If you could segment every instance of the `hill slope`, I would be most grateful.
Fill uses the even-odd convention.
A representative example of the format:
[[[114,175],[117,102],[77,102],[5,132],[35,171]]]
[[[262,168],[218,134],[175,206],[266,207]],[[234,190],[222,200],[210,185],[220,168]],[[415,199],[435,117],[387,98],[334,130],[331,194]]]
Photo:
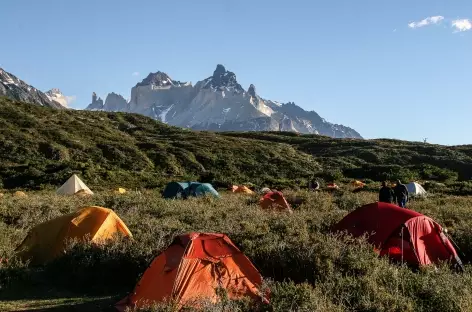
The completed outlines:
[[[206,170],[215,173],[217,179],[226,180],[230,179],[241,182],[251,180],[260,182],[275,179],[294,179],[312,172],[320,168],[311,156],[298,152],[288,144],[275,143],[239,138],[233,138],[205,132],[198,133],[169,126],[140,115],[121,113],[93,112],[50,109],[14,101],[0,97],[0,151],[3,156],[0,162],[0,175],[5,188],[24,187],[32,187],[42,184],[60,185],[73,171],[82,175],[87,183],[93,186],[108,185],[115,185],[151,187],[161,185],[167,178],[193,179]]]
[[[443,181],[468,180],[472,178],[472,146],[449,147],[419,143],[388,140],[371,140],[335,139],[314,135],[301,135],[285,132],[230,132],[224,133],[198,132],[172,127],[137,114],[58,110],[26,104],[0,97],[0,151],[3,155],[0,161],[0,176],[4,188],[34,188],[41,184],[59,185],[74,172],[79,173],[90,186],[97,187],[103,186],[148,187],[162,186],[167,180],[194,179],[205,171],[213,173],[215,181],[242,183],[249,181],[259,184],[276,184],[285,181],[303,182],[314,174],[326,180],[346,177],[378,180],[387,178],[418,179],[429,179]]]

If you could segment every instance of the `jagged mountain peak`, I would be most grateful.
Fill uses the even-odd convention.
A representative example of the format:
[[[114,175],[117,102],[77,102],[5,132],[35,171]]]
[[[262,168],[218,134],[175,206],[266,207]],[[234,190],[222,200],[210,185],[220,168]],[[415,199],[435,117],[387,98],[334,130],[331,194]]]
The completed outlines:
[[[109,93],[107,96],[107,98],[110,97],[117,97],[125,99],[124,98],[121,94],[120,94],[113,92]]]
[[[212,76],[204,80],[203,88],[206,89],[219,90],[223,90],[234,91],[238,93],[242,93],[245,91],[242,87],[237,81],[236,74],[232,72],[227,70],[222,64],[218,64]]]
[[[63,95],[60,89],[56,88],[53,88],[51,89],[46,92],[45,93],[49,95]]]
[[[184,85],[187,85],[188,83],[178,81],[174,80],[166,73],[159,71],[158,71],[154,73],[151,73],[139,83],[135,86],[145,86],[152,85],[152,86],[165,88],[166,87],[176,87]]]
[[[292,102],[282,103],[261,98],[258,94],[254,84],[250,84],[247,89],[243,89],[237,80],[236,74],[226,69],[222,64],[218,64],[210,77],[199,81],[194,87],[190,84],[182,85],[178,82],[173,80],[165,73],[160,71],[150,74],[141,82],[131,89],[131,96],[129,102],[125,101],[121,96],[110,94],[104,103],[95,97],[88,109],[111,111],[124,111],[146,115],[162,122],[181,127],[203,130],[230,131],[292,131],[302,133],[320,134],[335,137],[343,137],[362,138],[358,133],[347,127],[335,125],[324,120],[315,111],[307,111]]]
[[[5,96],[12,99],[26,102],[34,104],[56,108],[63,108],[63,105],[57,101],[51,98],[46,94],[37,89],[18,78],[14,75],[0,68],[0,96]]]
[[[112,92],[107,95],[103,108],[106,111],[112,111],[116,112],[118,111],[123,112],[127,112],[129,109],[129,104],[127,100],[121,95],[114,92]]]
[[[251,83],[248,89],[248,94],[253,97],[256,97],[256,87],[252,84]]]
[[[52,101],[54,101],[60,104],[65,107],[68,107],[68,100],[66,96],[64,96],[60,89],[56,88],[53,88],[45,92],[45,95]]]
[[[97,99],[97,95],[96,92],[93,92],[92,95],[92,101],[86,108],[86,110],[104,110],[104,105],[103,101],[99,96]]]
[[[213,77],[218,77],[225,74],[226,73],[226,69],[223,65],[219,64],[217,64],[217,66],[213,74]]]

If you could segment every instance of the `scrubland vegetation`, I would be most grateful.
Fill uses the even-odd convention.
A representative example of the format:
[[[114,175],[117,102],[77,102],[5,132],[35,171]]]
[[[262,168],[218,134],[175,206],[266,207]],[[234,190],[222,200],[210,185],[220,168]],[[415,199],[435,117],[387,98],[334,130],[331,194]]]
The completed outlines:
[[[407,267],[389,263],[388,259],[378,257],[369,245],[362,241],[329,233],[329,227],[360,205],[376,200],[376,193],[342,191],[331,193],[286,192],[287,198],[294,206],[294,214],[264,211],[257,206],[257,197],[223,194],[223,199],[205,198],[184,200],[163,200],[158,192],[150,191],[120,195],[103,192],[91,197],[62,197],[54,195],[52,191],[29,192],[27,198],[16,198],[6,194],[0,201],[0,258],[10,260],[0,263],[0,310],[27,310],[34,306],[53,311],[75,309],[81,311],[112,311],[111,305],[131,291],[151,260],[168,246],[175,235],[192,231],[222,232],[228,234],[233,241],[253,262],[265,278],[267,287],[271,288],[271,304],[255,306],[245,302],[228,302],[206,307],[207,311],[364,311],[472,311],[472,282],[471,267],[467,264],[465,273],[457,273],[444,266],[414,271]],[[98,205],[111,208],[127,223],[135,238],[131,241],[123,240],[104,246],[96,246],[71,243],[65,256],[43,266],[35,267],[14,261],[14,249],[21,241],[31,227],[41,222],[88,205]],[[410,207],[431,217],[447,228],[451,236],[469,260],[471,256],[472,234],[472,198],[437,195],[425,200],[411,202]],[[153,311],[172,311],[170,304],[153,307]]]
[[[131,114],[50,109],[0,98],[0,188],[4,194],[0,203],[0,311],[38,310],[45,311],[113,311],[112,305],[131,291],[151,260],[167,247],[175,235],[192,231],[221,232],[227,234],[260,270],[271,293],[270,305],[262,305],[224,300],[219,304],[205,306],[208,311],[472,311],[472,268],[468,263],[464,273],[458,273],[445,266],[416,270],[391,263],[385,258],[379,258],[365,241],[330,233],[330,227],[355,208],[377,200],[378,181],[400,179],[406,182],[418,179],[432,195],[426,199],[410,202],[409,207],[431,217],[445,227],[462,252],[460,256],[467,264],[472,255],[472,146],[449,147],[422,143],[391,140],[354,140],[288,133],[222,133],[196,132],[171,127],[142,116]],[[126,223],[134,235],[134,240],[121,239],[105,246],[71,243],[63,257],[38,268],[15,260],[14,249],[36,224],[89,205],[97,205],[113,209]],[[206,198],[184,200],[163,200],[159,193],[167,181],[190,181],[212,182],[215,187],[251,182],[257,187],[267,186],[283,190],[294,209],[293,214],[264,211],[259,208],[257,196],[252,197],[224,194],[222,199]],[[53,191],[69,178],[75,172],[96,193],[93,197],[55,196]],[[304,188],[312,177],[323,183],[334,181],[341,185],[341,191],[308,193]],[[354,192],[346,185],[354,179],[360,179],[367,184],[362,192]],[[155,311],[174,311],[170,303],[149,308]],[[130,191],[122,196],[109,191],[123,186]],[[25,190],[28,197],[12,197],[14,190]]]

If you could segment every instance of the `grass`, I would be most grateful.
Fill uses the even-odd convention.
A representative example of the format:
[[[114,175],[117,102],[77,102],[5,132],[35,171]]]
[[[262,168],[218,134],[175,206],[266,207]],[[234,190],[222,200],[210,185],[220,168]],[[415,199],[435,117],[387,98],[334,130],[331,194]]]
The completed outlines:
[[[407,267],[389,263],[387,259],[378,257],[364,241],[331,234],[328,229],[346,214],[360,205],[374,201],[377,194],[369,192],[353,193],[347,190],[331,194],[325,193],[287,192],[288,201],[297,202],[293,214],[263,211],[256,204],[257,198],[223,193],[223,199],[203,198],[184,201],[161,199],[158,191],[133,192],[123,195],[101,192],[92,197],[59,197],[49,191],[29,192],[27,198],[15,198],[7,194],[0,201],[0,257],[11,261],[0,264],[0,307],[2,311],[29,309],[34,306],[49,311],[74,308],[78,311],[106,311],[111,309],[110,305],[130,291],[153,258],[165,249],[175,235],[191,231],[224,232],[245,252],[262,273],[271,289],[271,304],[257,309],[265,311],[472,311],[472,283],[471,266],[466,264],[466,272],[459,274],[442,265],[436,269],[429,268],[414,272]],[[33,267],[13,261],[13,250],[31,227],[38,223],[88,205],[99,205],[114,209],[130,228],[135,238],[132,242],[124,240],[100,247],[88,245],[71,245],[64,257],[41,267]],[[467,258],[471,258],[472,198],[465,196],[436,195],[425,200],[412,202],[410,207],[428,215],[446,227]],[[244,303],[228,302],[215,306],[208,306],[205,311],[253,311],[257,308]],[[149,308],[154,311],[172,311],[171,305]]]

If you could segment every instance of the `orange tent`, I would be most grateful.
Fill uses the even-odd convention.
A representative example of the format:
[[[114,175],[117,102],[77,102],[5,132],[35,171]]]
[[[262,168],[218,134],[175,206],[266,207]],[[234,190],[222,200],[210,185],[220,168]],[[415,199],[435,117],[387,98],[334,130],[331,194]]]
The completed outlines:
[[[248,296],[255,299],[260,297],[258,288],[262,282],[262,277],[250,261],[232,242],[226,235],[210,233],[190,233],[176,237],[171,245],[162,253],[154,259],[131,294],[116,304],[116,308],[120,311],[125,311],[127,307],[133,308],[140,307],[170,300],[174,300],[181,307],[185,305],[198,305],[198,300],[220,301],[216,289],[223,287],[227,292],[229,298],[236,299]]]
[[[99,243],[111,238],[118,233],[132,237],[131,233],[123,221],[110,209],[99,207],[87,207],[42,223],[36,226],[30,230],[27,236],[16,250],[18,256],[24,261],[31,260],[33,264],[42,264],[55,258],[63,253],[68,240],[75,239]]]
[[[13,196],[16,197],[27,197],[27,194],[25,192],[21,191],[17,191],[13,193]]]
[[[265,209],[289,210],[287,211],[292,212],[291,208],[290,206],[281,192],[277,191],[271,191],[263,196],[260,200],[259,205],[264,209]]]
[[[339,189],[339,186],[337,184],[333,183],[329,184],[328,183],[327,188],[328,190],[332,190]]]
[[[246,186],[239,186],[233,185],[232,188],[232,192],[235,193],[252,194],[254,194],[254,192]]]

